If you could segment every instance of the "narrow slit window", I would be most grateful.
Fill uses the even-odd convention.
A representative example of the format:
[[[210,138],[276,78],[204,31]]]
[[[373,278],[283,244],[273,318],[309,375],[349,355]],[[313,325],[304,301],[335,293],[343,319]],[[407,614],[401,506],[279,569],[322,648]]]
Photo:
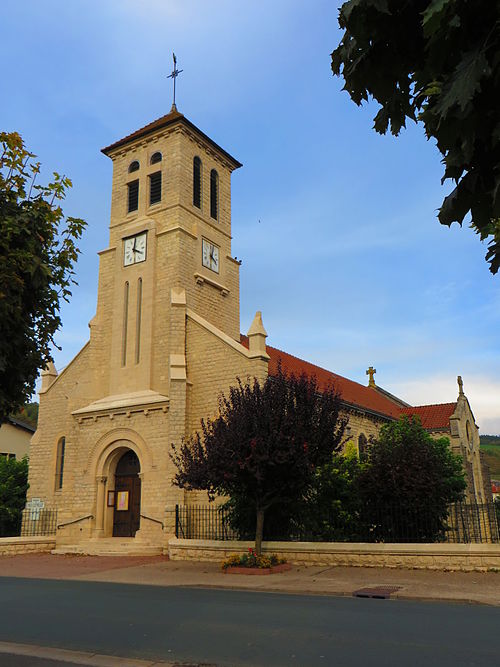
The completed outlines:
[[[56,490],[62,489],[63,483],[64,468],[65,450],[65,436],[59,439],[57,446],[56,461],[56,473],[55,486]]]
[[[137,179],[127,184],[128,190],[128,212],[130,212],[138,210],[139,186],[139,180]]]
[[[122,364],[123,368],[126,364],[127,348],[127,339],[128,317],[129,286],[129,282],[127,280],[124,287],[124,297],[123,320],[122,343]]]
[[[193,205],[200,209],[201,209],[202,180],[202,163],[200,158],[196,156],[193,161]]]
[[[136,338],[135,363],[138,364],[140,360],[141,329],[142,302],[142,278],[139,278],[137,288],[137,302],[136,325]]]
[[[213,219],[218,220],[219,214],[219,182],[218,175],[216,170],[212,169],[210,175],[210,214]]]
[[[150,186],[150,206],[161,201],[161,195],[162,185],[161,172],[159,171],[154,173],[149,176]]]
[[[128,172],[131,173],[132,173],[139,170],[140,166],[139,162],[136,160],[135,160],[129,165]]]
[[[162,155],[160,152],[156,152],[151,156],[150,160],[150,164],[154,164],[158,163],[162,161]]]

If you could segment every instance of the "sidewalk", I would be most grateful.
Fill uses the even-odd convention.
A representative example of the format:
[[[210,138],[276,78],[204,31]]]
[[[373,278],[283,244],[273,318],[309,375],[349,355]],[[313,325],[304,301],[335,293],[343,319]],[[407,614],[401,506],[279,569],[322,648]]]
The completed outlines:
[[[357,589],[379,587],[398,587],[391,595],[391,599],[436,600],[480,603],[500,606],[500,573],[452,572],[374,568],[340,567],[311,567],[295,566],[287,572],[262,576],[224,574],[217,563],[170,561],[160,556],[136,557],[69,556],[42,554],[0,556],[0,576],[64,579],[162,586],[189,586],[319,595],[351,596]]]

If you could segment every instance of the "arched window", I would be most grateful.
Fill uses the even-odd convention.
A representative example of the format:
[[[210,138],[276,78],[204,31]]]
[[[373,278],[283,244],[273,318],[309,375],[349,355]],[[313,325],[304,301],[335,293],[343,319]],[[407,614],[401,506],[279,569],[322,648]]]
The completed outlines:
[[[55,489],[58,490],[62,489],[63,483],[64,466],[65,450],[65,437],[61,437],[58,442],[57,446],[56,461]]]
[[[193,160],[193,205],[201,209],[202,181],[202,163],[200,158],[197,155]]]
[[[358,452],[359,460],[362,462],[366,461],[367,455],[367,439],[366,437],[363,433],[359,435],[358,440]]]
[[[219,181],[217,171],[214,169],[212,169],[210,175],[210,214],[213,219],[218,220],[219,214]]]
[[[154,164],[158,163],[162,161],[162,156],[161,152],[156,152],[151,156],[150,160],[150,164]]]
[[[128,169],[128,172],[131,173],[139,170],[140,166],[139,161],[135,160],[131,162]]]

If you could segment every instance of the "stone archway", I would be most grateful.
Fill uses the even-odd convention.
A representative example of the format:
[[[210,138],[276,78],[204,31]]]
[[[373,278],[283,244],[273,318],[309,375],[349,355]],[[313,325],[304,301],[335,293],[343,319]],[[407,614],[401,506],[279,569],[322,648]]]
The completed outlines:
[[[136,453],[131,449],[122,454],[117,463],[114,476],[114,491],[113,526],[112,537],[134,537],[140,526],[141,487],[140,470],[140,463]]]
[[[130,529],[131,536],[138,537],[140,526],[140,516],[143,487],[143,471],[151,468],[151,458],[149,450],[138,434],[132,431],[123,429],[108,433],[96,445],[89,460],[89,468],[94,470],[97,486],[96,491],[95,522],[94,537],[112,537],[117,531],[114,530],[115,506],[118,499],[117,495],[116,482],[120,475],[116,476],[116,472],[120,473],[119,465],[121,460],[128,454],[131,458],[135,457],[136,461],[133,473],[136,477],[134,493],[135,498],[136,516],[132,524],[134,530]],[[127,472],[125,467],[121,467],[121,473]],[[130,505],[131,494],[129,489],[128,501]],[[118,531],[120,535],[115,536],[125,537],[122,531]]]

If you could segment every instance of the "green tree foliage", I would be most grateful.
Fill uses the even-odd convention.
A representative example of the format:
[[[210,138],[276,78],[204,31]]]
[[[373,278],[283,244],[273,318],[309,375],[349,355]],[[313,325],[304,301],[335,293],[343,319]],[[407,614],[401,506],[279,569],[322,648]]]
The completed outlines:
[[[500,119],[497,102],[500,98],[500,3],[496,0],[419,0],[349,0],[340,7],[339,23],[344,32],[341,42],[332,54],[332,69],[334,74],[344,76],[344,88],[358,105],[372,97],[381,105],[374,119],[374,129],[381,134],[389,129],[397,136],[408,118],[423,123],[427,137],[435,139],[445,166],[442,182],[451,179],[456,185],[450,195],[445,198],[438,215],[440,223],[450,226],[454,222],[461,224],[466,216],[471,212],[472,226],[483,240],[490,240],[486,257],[492,273],[497,273],[500,266]]]
[[[372,527],[373,535],[379,541],[397,542],[407,541],[410,536],[413,541],[437,541],[445,528],[449,505],[462,498],[466,485],[463,474],[461,458],[450,451],[448,438],[433,439],[427,432],[416,417],[409,418],[405,416],[398,421],[383,426],[378,439],[372,442],[368,452],[368,461],[358,478],[358,491],[363,521]],[[394,521],[389,520],[393,514]]]
[[[19,535],[22,517],[22,511],[25,505],[27,489],[28,489],[28,462],[27,457],[18,462],[14,458],[8,459],[4,457],[0,457],[0,536],[12,536]]]
[[[236,386],[231,388],[227,397],[221,396],[219,404],[219,417],[202,422],[202,430],[181,444],[179,451],[173,446],[172,458],[177,468],[174,484],[181,488],[207,490],[212,499],[215,495],[228,496],[236,502],[245,503],[253,511],[255,519],[255,546],[257,554],[261,553],[265,514],[272,508],[294,507],[305,495],[318,467],[329,462],[332,454],[340,448],[346,422],[339,417],[340,398],[332,386],[319,392],[316,378],[288,375],[279,368],[278,374],[260,384],[257,380],[243,384],[240,380]]]
[[[26,423],[36,429],[37,428],[38,418],[39,406],[38,402],[31,402],[21,407],[17,412],[12,415],[12,417]]]
[[[318,468],[302,509],[301,522],[305,529],[302,533],[310,533],[315,540],[319,539],[323,541],[355,541],[357,536],[359,521],[359,498],[357,481],[363,467],[360,463],[356,455],[342,455],[334,454],[329,462]]]
[[[61,323],[59,312],[61,300],[69,300],[74,273],[73,268],[79,252],[75,243],[80,237],[86,224],[83,220],[71,217],[65,219],[60,204],[72,183],[69,179],[56,173],[49,185],[37,185],[36,179],[40,171],[40,163],[33,161],[35,156],[27,150],[20,135],[16,133],[0,133],[0,425],[10,413],[15,412],[28,401],[34,390],[38,373],[51,359],[51,347],[54,343],[54,335]]]

